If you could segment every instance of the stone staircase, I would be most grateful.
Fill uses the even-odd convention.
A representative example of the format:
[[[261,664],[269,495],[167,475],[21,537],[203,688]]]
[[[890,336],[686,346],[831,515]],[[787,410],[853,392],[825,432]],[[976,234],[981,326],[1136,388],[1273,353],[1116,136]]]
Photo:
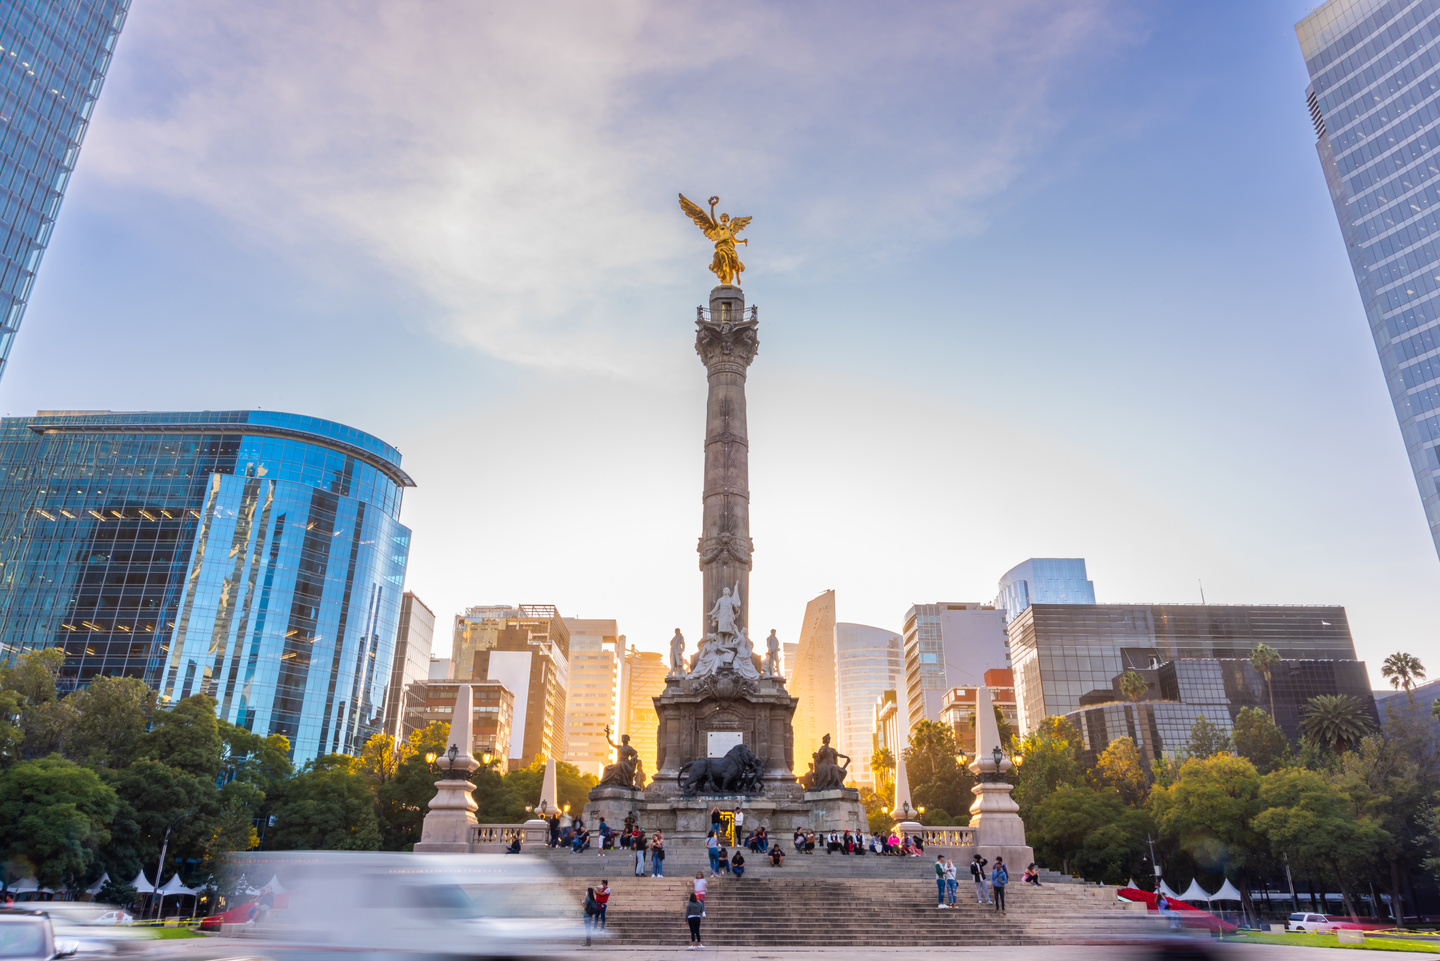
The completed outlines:
[[[931,869],[920,859],[908,859],[907,871],[894,870],[890,877],[841,873],[840,864],[855,861],[902,862],[903,858],[844,858],[834,855],[824,860],[837,862],[834,873],[824,877],[782,869],[760,874],[710,879],[702,937],[710,947],[984,946],[1078,943],[1136,937],[1159,930],[1141,906],[1116,901],[1115,888],[1078,884],[1027,886],[1013,883],[1007,887],[1008,911],[974,903],[973,884],[961,883],[956,909],[938,910],[934,880],[919,873]],[[694,875],[638,878],[614,870],[608,875],[612,892],[603,944],[615,946],[684,946],[689,939],[684,913]],[[572,876],[563,882],[579,903],[599,877]]]

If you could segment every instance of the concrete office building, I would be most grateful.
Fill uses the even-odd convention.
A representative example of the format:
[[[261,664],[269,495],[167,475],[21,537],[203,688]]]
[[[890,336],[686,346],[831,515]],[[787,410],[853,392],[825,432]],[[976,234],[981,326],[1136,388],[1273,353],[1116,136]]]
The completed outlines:
[[[514,701],[513,693],[500,682],[481,680],[435,680],[426,683],[422,718],[423,724],[438,721],[447,724],[452,722],[458,687],[463,683],[471,685],[473,703],[472,756],[481,761],[488,755],[493,769],[503,774],[510,769],[510,762]]]
[[[1113,739],[1116,728],[1142,741],[1149,719],[1141,724],[1130,704],[1120,704],[1119,677],[1132,669],[1151,681],[1150,699],[1165,706],[1157,708],[1147,750],[1161,753],[1183,747],[1193,715],[1202,712],[1224,730],[1242,706],[1269,707],[1269,698],[1263,678],[1249,667],[1248,657],[1255,644],[1263,642],[1276,650],[1284,660],[1272,671],[1277,723],[1293,741],[1298,738],[1301,709],[1308,698],[1321,694],[1352,694],[1373,710],[1366,668],[1357,658],[1344,607],[1180,605],[1031,605],[1009,627],[1021,731],[1031,733],[1043,718],[1112,704],[1096,715],[1086,710],[1086,722],[1105,720],[1105,736]],[[1115,719],[1129,716],[1122,726]]]
[[[618,701],[619,725],[615,739],[619,743],[618,734],[630,734],[631,745],[639,753],[646,779],[651,778],[657,769],[658,747],[658,718],[653,698],[664,691],[666,678],[669,672],[666,658],[661,653],[639,650],[632,645],[623,657]]]
[[[599,776],[613,753],[606,741],[605,729],[616,725],[616,697],[624,639],[618,636],[616,620],[611,619],[564,618],[570,637],[570,682],[567,694],[565,760],[575,765],[583,773]]]
[[[162,708],[196,693],[214,697],[219,717],[257,733],[287,736],[297,765],[330,752],[357,753],[369,737],[382,730],[411,532],[398,522],[403,490],[415,484],[401,468],[399,452],[376,437],[335,422],[281,412],[249,410],[170,412],[46,412],[0,420],[0,665],[31,650],[54,647],[66,652],[58,681],[69,691],[102,674],[140,677],[157,690]]]
[[[1000,578],[999,591],[994,606],[1003,610],[1007,621],[1013,619],[1031,603],[1060,604],[1096,604],[1093,581],[1088,580],[1085,560],[1081,558],[1031,558],[1014,567]]]
[[[991,605],[972,603],[948,602],[913,606],[905,616],[903,635],[906,678],[908,724],[912,727],[922,720],[938,721],[946,692],[953,688],[981,685],[985,671],[1009,666],[1004,612]]]
[[[1440,294],[1440,124],[1440,22],[1434,0],[1328,0],[1295,27],[1310,79],[1305,98],[1317,137],[1315,145],[1348,254],[1434,544],[1440,552]]]
[[[429,677],[435,615],[416,595],[407,591],[402,595],[396,645],[386,697],[385,714],[385,729],[398,743],[403,741],[414,731],[424,726],[425,684]]]
[[[449,679],[452,675],[452,667],[453,661],[449,658],[439,658],[432,656],[429,662],[429,666],[428,679],[437,680]]]
[[[909,727],[901,701],[903,691],[894,689],[883,691],[872,706],[871,743],[871,756],[885,749],[896,759],[908,745],[908,733]],[[877,783],[883,779],[880,774],[871,769],[872,783]]]
[[[510,748],[511,768],[523,768],[548,758],[563,759],[566,751],[566,709],[570,670],[569,632],[554,605],[474,606],[455,618],[452,652],[452,678],[459,680],[489,680],[499,682],[514,694],[513,727]]]
[[[807,769],[811,754],[820,746],[824,734],[835,735],[837,728],[835,637],[836,613],[834,590],[828,590],[810,601],[807,605],[797,643],[795,663],[787,679],[788,692],[799,700],[793,717],[794,759],[798,774],[803,774]]]
[[[850,775],[858,784],[873,787],[870,759],[873,748],[872,732],[875,702],[888,690],[893,690],[904,684],[904,666],[901,636],[895,632],[867,625],[839,622],[834,628],[835,688],[836,724],[832,745],[851,758]],[[818,741],[810,750],[819,747]]]
[[[8,359],[42,256],[46,248],[129,7],[129,0],[29,0],[0,4],[0,377],[8,366]]]

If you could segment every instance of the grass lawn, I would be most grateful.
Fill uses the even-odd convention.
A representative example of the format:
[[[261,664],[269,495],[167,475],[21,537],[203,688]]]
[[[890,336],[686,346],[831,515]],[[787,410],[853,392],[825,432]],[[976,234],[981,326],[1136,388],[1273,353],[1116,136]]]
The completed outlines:
[[[150,929],[150,939],[173,939],[196,938],[203,937],[203,935],[185,928],[154,927]]]
[[[1430,942],[1405,939],[1388,935],[1376,935],[1366,932],[1365,943],[1361,945],[1351,944],[1340,944],[1335,934],[1297,933],[1286,934],[1250,933],[1242,935],[1226,936],[1225,941],[1248,943],[1290,945],[1313,947],[1342,948],[1430,953],[1440,955],[1440,942]]]

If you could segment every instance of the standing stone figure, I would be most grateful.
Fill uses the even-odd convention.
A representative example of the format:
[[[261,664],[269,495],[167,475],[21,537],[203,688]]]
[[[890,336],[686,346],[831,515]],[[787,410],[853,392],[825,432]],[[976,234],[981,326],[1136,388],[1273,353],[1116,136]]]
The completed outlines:
[[[630,738],[628,734],[621,734],[621,742],[618,746],[610,739],[611,729],[608,725],[604,731],[608,745],[616,750],[617,759],[615,763],[606,765],[598,784],[612,784],[633,789],[641,789],[640,760],[638,751],[629,745]]]
[[[848,765],[851,759],[830,746],[831,734],[825,734],[822,739],[822,746],[812,756],[814,760],[812,786],[809,790],[820,791],[842,788],[848,773]],[[844,758],[844,766],[839,763],[839,758]]]
[[[685,676],[685,640],[680,629],[677,627],[670,643],[670,672],[672,676],[681,677]]]
[[[767,651],[765,662],[765,676],[778,676],[780,672],[780,643],[774,628],[766,639]]]
[[[741,606],[739,595],[739,584],[737,580],[734,597],[729,587],[722,588],[722,595],[716,601],[710,613],[710,617],[714,620],[716,635],[732,635],[736,634],[736,616]]]

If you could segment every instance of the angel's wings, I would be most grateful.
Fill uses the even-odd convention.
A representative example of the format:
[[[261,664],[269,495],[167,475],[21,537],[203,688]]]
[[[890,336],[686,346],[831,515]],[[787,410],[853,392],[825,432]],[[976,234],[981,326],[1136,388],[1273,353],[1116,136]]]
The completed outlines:
[[[753,218],[749,216],[744,217],[737,217],[730,220],[729,224],[732,234],[737,234],[745,228]]]
[[[714,240],[714,233],[717,228],[717,224],[705,210],[680,194],[679,201],[682,209],[705,234],[707,238]]]

